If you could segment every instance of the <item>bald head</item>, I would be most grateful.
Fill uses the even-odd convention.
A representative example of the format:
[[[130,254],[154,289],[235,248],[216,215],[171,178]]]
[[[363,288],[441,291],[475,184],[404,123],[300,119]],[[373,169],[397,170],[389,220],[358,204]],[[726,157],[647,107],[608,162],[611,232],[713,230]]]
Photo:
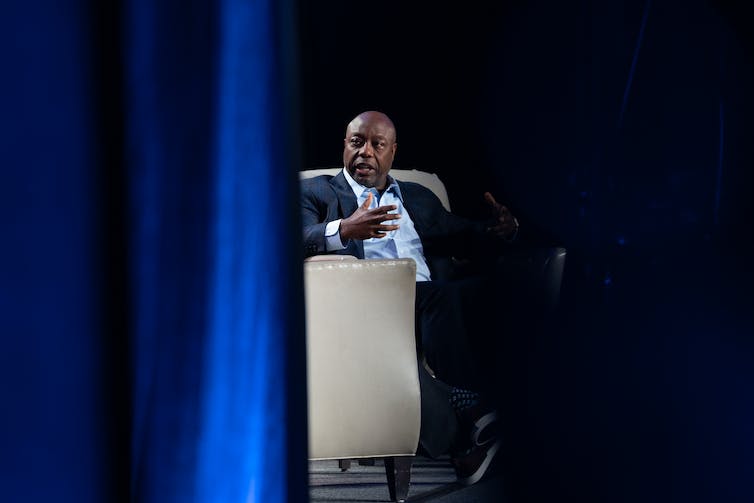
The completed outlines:
[[[354,180],[365,187],[374,187],[381,191],[386,188],[387,175],[392,166],[393,159],[397,148],[395,127],[391,119],[383,113],[375,111],[367,111],[358,115],[348,124],[344,141],[343,163],[346,169]]]
[[[389,129],[392,133],[391,141],[395,142],[397,138],[396,131],[393,121],[384,113],[377,111],[365,111],[356,116],[347,126],[346,135],[348,137],[349,129],[353,126],[358,129],[358,125],[365,122],[372,123],[380,123],[384,125],[386,129]]]

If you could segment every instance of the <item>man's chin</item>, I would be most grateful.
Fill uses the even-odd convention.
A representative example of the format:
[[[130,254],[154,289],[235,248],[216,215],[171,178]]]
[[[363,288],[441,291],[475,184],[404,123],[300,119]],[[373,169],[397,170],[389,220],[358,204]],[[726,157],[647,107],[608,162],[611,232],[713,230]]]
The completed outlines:
[[[356,181],[361,185],[368,188],[372,188],[375,187],[375,180],[371,178],[356,178]]]
[[[357,175],[353,177],[355,181],[361,185],[366,187],[371,188],[375,187],[376,181],[376,176],[361,176],[357,174]]]
[[[358,169],[349,170],[349,173],[353,179],[355,181],[361,185],[368,188],[376,188],[380,181],[380,177],[378,171],[374,169],[360,169],[356,168]]]

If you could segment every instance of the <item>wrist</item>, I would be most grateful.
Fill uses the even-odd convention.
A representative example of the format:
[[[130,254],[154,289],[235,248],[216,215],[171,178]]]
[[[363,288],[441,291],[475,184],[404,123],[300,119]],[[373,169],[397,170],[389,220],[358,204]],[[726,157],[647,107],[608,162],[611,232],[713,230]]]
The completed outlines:
[[[347,239],[344,239],[340,231],[341,227],[341,219],[333,221],[326,224],[325,231],[325,237],[326,247],[328,251],[337,250],[345,248],[345,244],[347,243]]]
[[[513,217],[514,227],[513,231],[507,236],[503,238],[507,242],[513,242],[518,236],[520,225],[516,217]]]
[[[341,240],[345,243],[349,240],[349,229],[348,222],[344,219],[343,219],[339,221],[339,225],[338,230]]]

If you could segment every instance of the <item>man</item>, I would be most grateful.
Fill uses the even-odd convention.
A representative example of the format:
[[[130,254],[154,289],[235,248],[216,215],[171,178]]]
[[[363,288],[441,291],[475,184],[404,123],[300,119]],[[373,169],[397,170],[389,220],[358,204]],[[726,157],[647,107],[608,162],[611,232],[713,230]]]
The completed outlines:
[[[397,148],[395,126],[384,113],[369,111],[360,114],[348,124],[344,141],[343,171],[335,177],[321,176],[302,181],[302,206],[305,255],[332,253],[351,255],[361,258],[413,258],[417,265],[416,314],[418,339],[417,344],[438,379],[431,378],[420,365],[420,383],[422,391],[422,411],[421,446],[431,457],[450,452],[460,483],[471,484],[481,479],[501,445],[494,432],[496,414],[472,389],[481,390],[484,384],[476,369],[470,350],[461,305],[465,284],[434,279],[441,273],[431,258],[456,256],[491,246],[491,239],[511,241],[518,232],[518,221],[488,193],[484,195],[495,217],[488,223],[473,222],[446,211],[436,196],[428,189],[418,184],[395,181],[389,174]]]

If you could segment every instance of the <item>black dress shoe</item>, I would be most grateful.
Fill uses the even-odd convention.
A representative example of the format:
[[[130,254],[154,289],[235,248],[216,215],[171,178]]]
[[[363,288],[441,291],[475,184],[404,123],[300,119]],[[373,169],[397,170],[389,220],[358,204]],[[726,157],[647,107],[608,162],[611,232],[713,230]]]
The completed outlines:
[[[456,472],[458,482],[463,485],[471,485],[476,483],[481,480],[488,471],[496,454],[498,453],[502,442],[498,438],[493,438],[487,444],[475,447],[467,454],[460,457],[452,458],[451,462]]]
[[[501,443],[496,430],[497,414],[494,410],[481,415],[472,422],[470,434],[471,445],[463,454],[451,457],[451,462],[455,469],[458,482],[464,485],[471,485],[481,480],[488,471],[496,455],[499,451]]]

